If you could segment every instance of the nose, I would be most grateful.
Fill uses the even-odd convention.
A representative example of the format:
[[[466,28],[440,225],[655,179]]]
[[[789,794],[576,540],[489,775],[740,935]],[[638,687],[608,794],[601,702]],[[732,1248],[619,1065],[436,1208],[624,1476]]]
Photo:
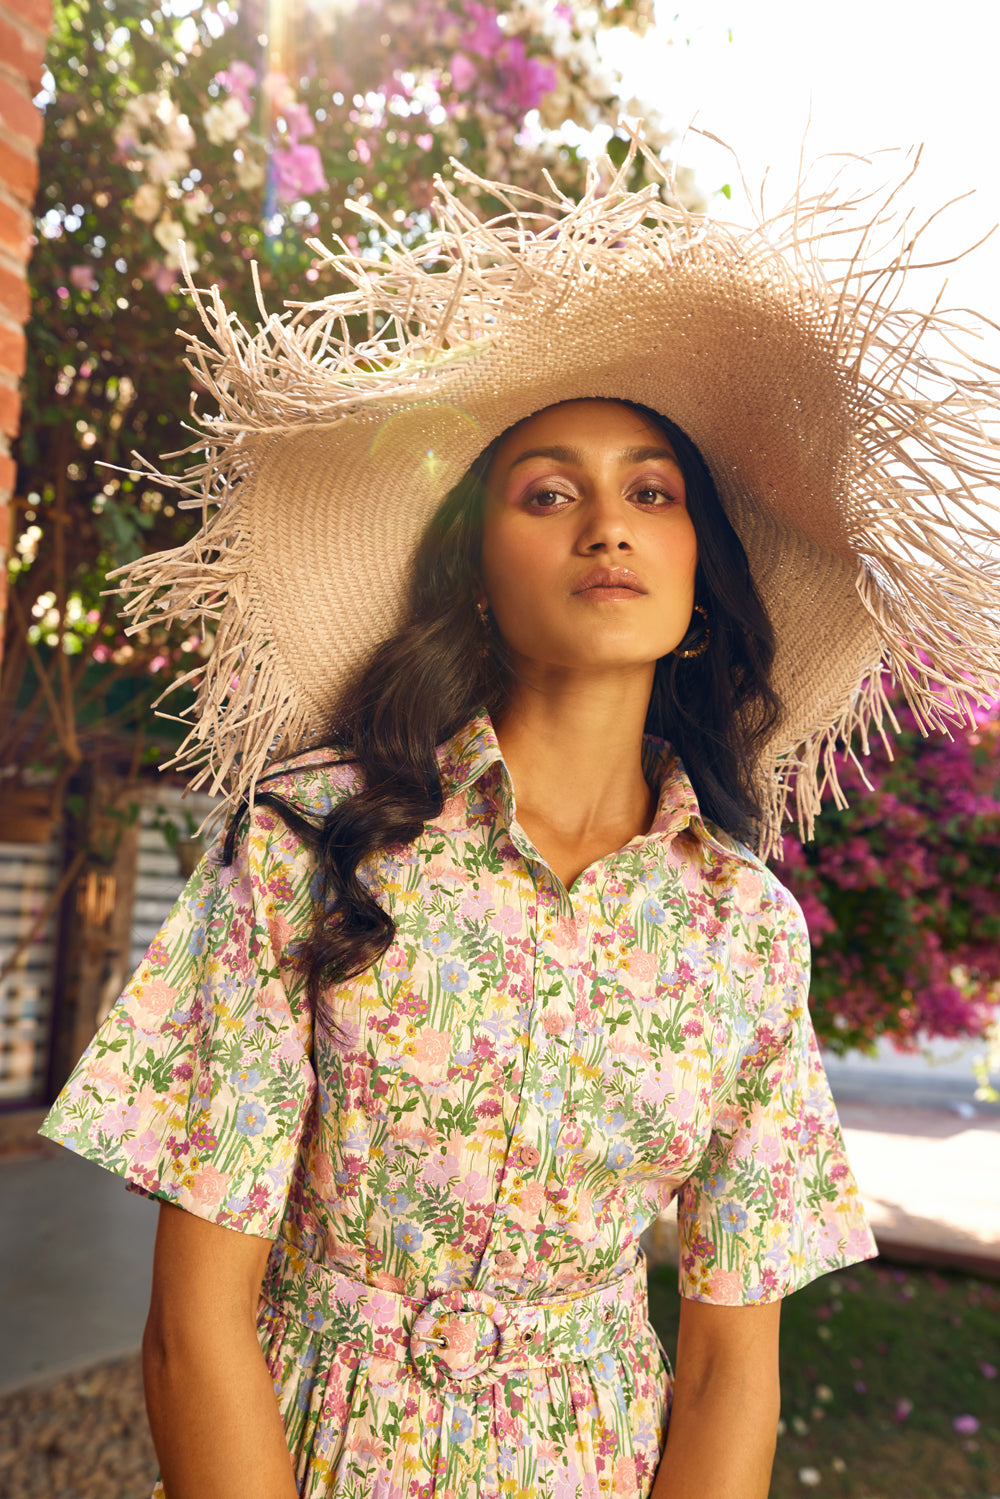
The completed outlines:
[[[601,486],[594,489],[580,508],[580,527],[577,540],[577,550],[585,556],[604,550],[610,552],[632,552],[633,540],[629,507],[619,492],[609,487]]]

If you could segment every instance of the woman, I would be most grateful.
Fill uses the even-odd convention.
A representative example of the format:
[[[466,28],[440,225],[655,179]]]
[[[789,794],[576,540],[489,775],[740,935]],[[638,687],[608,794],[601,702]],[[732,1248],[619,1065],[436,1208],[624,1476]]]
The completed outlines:
[[[844,378],[843,304],[765,280],[742,243],[720,287],[720,241],[703,249],[667,206],[617,191],[559,206],[558,232],[465,225],[443,273],[403,259],[352,295],[414,319],[376,364],[370,343],[323,369],[331,323],[271,325],[296,383],[269,374],[230,431],[199,471],[207,492],[225,478],[228,510],[186,555],[133,568],[132,584],[173,584],[166,611],[225,596],[199,724],[212,758],[254,802],[201,867],[49,1117],[44,1132],[121,1172],[135,1189],[163,1199],[144,1355],[149,1411],[167,1495],[353,1495],[767,1495],[778,1413],[779,1301],[812,1277],[874,1254],[807,1013],[808,943],[800,911],[745,841],[768,843],[795,758],[800,815],[810,811],[809,773],[837,732],[878,703],[857,687],[883,655],[919,648],[940,680],[961,626],[968,696],[996,655],[957,600],[923,631],[903,569],[877,593],[874,452],[864,447],[868,532],[856,511],[859,430],[891,435]],[[675,1382],[648,1322],[638,1235],[677,1197],[682,1307]],[[219,313],[216,382],[229,398],[262,362]],[[261,780],[266,761],[304,736],[310,693],[332,749],[307,748]],[[348,643],[335,666],[301,625],[331,613]],[[735,416],[704,382],[706,348],[744,403]],[[666,281],[695,325],[649,314]],[[298,544],[294,575],[268,545],[275,522]],[[865,554],[868,601],[844,559]],[[831,640],[825,601],[836,598],[842,638]],[[649,375],[670,334],[677,356]],[[334,298],[330,321],[359,306]]]

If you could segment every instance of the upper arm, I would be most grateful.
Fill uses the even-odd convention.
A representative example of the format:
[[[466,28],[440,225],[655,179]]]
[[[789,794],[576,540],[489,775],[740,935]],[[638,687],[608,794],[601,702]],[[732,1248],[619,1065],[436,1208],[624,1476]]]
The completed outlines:
[[[779,1335],[781,1299],[762,1304],[720,1305],[681,1297],[676,1364],[678,1379],[702,1387],[711,1379],[740,1384],[749,1379],[763,1391],[770,1390],[777,1396],[779,1388]]]
[[[150,1322],[159,1329],[189,1318],[203,1327],[232,1317],[255,1316],[262,1279],[273,1240],[228,1228],[202,1218],[172,1204],[161,1204],[154,1252]]]

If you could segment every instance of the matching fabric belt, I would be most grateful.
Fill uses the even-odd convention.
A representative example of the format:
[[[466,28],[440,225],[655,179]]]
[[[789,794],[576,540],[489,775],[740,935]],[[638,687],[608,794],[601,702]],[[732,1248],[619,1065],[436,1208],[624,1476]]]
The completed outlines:
[[[407,1363],[432,1388],[479,1389],[533,1367],[570,1362],[598,1362],[630,1343],[648,1323],[645,1262],[641,1252],[633,1270],[586,1292],[533,1301],[505,1299],[480,1289],[452,1289],[422,1301],[373,1287],[309,1259],[293,1244],[280,1238],[274,1243],[263,1282],[262,1297],[287,1318],[297,1319],[323,1337],[374,1356]]]

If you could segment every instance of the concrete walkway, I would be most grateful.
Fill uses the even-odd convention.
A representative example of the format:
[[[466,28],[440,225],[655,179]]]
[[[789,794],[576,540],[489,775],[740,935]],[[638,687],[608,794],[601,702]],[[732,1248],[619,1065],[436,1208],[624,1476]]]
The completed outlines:
[[[138,1350],[149,1298],[151,1259],[157,1216],[156,1205],[127,1191],[117,1177],[59,1147],[47,1145],[30,1155],[0,1162],[0,1393]]]
[[[148,1303],[151,1256],[157,1214],[155,1205],[126,1191],[117,1178],[53,1145],[0,1164],[0,1393],[137,1350]],[[850,1157],[881,1249],[889,1257],[955,1266],[1000,1277],[1000,1113],[985,1110],[965,1119],[947,1110],[841,1101],[838,1106]],[[651,1242],[659,1257],[676,1258],[676,1227],[660,1219]]]

